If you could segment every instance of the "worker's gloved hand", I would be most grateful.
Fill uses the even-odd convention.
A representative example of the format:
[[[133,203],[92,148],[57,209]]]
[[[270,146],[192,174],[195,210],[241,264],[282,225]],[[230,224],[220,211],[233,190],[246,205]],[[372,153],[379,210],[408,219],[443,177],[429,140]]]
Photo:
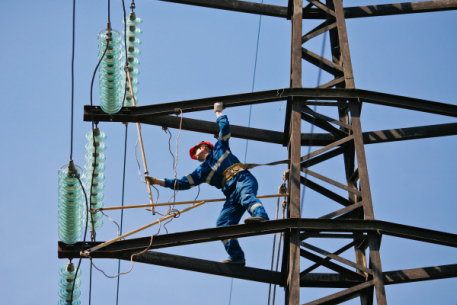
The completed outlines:
[[[221,102],[216,102],[218,103],[214,103],[214,110],[217,114],[217,112],[222,112],[224,108],[223,105],[223,103]]]
[[[150,176],[147,176],[146,174],[145,179],[152,185],[159,184],[159,183],[158,179]]]

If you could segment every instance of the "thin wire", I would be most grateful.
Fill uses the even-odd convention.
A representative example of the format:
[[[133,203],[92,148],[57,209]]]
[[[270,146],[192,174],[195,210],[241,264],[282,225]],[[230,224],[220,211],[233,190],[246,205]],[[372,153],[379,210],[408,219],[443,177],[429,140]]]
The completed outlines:
[[[150,243],[145,249],[140,252],[132,254],[131,257],[131,268],[126,272],[116,274],[118,275],[112,276],[108,275],[102,270],[96,266],[93,262],[91,257],[89,257],[91,262],[91,265],[93,265],[95,269],[103,273],[106,277],[110,278],[114,278],[130,273],[133,269],[134,266],[133,261],[133,257],[144,253],[145,252],[151,247],[153,240],[154,234],[152,235],[151,236]],[[155,235],[158,235],[160,231],[161,227],[161,223],[159,219],[159,227],[158,231]]]
[[[127,143],[127,135],[128,125],[126,125],[125,134],[124,158],[123,174],[122,191],[122,196],[121,203],[123,207],[124,205],[124,197],[125,183],[126,163]],[[118,277],[117,284],[116,305],[118,305],[119,293],[120,277]],[[121,210],[121,215],[120,228],[119,233],[120,231],[120,235],[122,235],[123,217],[123,210]],[[118,273],[120,273],[120,267],[121,261],[119,258],[118,263]],[[125,8],[124,6],[124,10],[125,12]],[[124,5],[124,0],[123,3]]]
[[[68,304],[72,304],[73,298],[73,294],[75,286],[76,280],[76,275],[77,275],[80,268],[80,265],[82,261],[82,256],[79,260],[76,270],[75,275],[75,280],[73,282],[71,293],[70,303]]]
[[[262,17],[260,14],[259,18],[259,22],[257,39],[256,50],[255,60],[253,76],[252,87],[251,91],[254,92],[255,82],[256,72],[258,55],[259,43],[260,37],[261,23]],[[251,121],[252,105],[250,105],[249,116],[248,127],[250,127]],[[246,160],[248,148],[248,144],[249,140],[246,140],[245,156],[244,163],[246,163]],[[262,1],[261,3],[263,3],[263,0]]]
[[[279,263],[281,256],[281,245],[283,238],[283,232],[281,232],[279,238],[278,249],[277,254],[277,258],[275,271],[277,272],[279,267]],[[272,305],[274,305],[275,304],[276,288],[277,285],[275,283],[273,291],[273,298]],[[285,212],[286,206],[285,202],[283,202],[282,219],[286,218],[285,217]]]
[[[253,76],[252,87],[251,91],[254,92],[255,85],[255,81],[257,65],[258,54],[259,46],[260,35],[261,25],[262,16],[260,14],[259,18],[259,22],[257,39],[256,48],[255,60]],[[249,140],[246,140],[244,163],[246,163],[247,158],[248,144]],[[229,305],[231,304],[232,291],[233,283],[233,278],[231,278],[230,295],[229,301]],[[251,123],[252,105],[250,105],[248,126],[249,128]],[[263,3],[263,0],[262,1],[261,3]]]
[[[199,196],[200,192],[200,185],[198,185],[198,191],[197,195],[194,200],[195,202]]]
[[[272,256],[271,269],[269,270],[273,271],[274,263],[275,252],[276,240],[276,234],[275,232],[274,236],[272,254]],[[279,205],[280,201],[280,197],[278,197],[277,204],[276,212],[276,216],[275,218],[277,221],[278,217]],[[268,301],[268,305],[270,304],[271,292],[271,288],[272,284],[270,282],[269,286]]]
[[[304,185],[303,187],[301,199],[300,208],[300,218],[301,218],[303,211],[304,198],[305,196],[306,186]],[[327,36],[327,32],[325,32],[323,38],[323,40],[321,52],[321,58],[323,58],[325,50],[326,40]],[[320,85],[322,70],[322,62],[321,62],[318,73],[317,83],[317,87],[321,86]],[[312,143],[311,141],[308,147],[308,153],[307,153],[309,156],[311,149]],[[310,134],[313,134],[314,126],[314,124],[311,124]],[[313,111],[316,112],[317,105],[314,105]],[[307,178],[308,172],[305,172],[305,179]]]
[[[92,191],[94,179],[96,164],[96,154],[97,148],[95,144],[94,121],[92,117],[92,136],[93,140],[95,164],[93,166],[93,170],[90,188],[90,204],[92,201]],[[109,41],[107,39],[107,44],[103,54],[102,55],[95,68],[91,82],[90,95],[90,101],[92,107],[93,105],[93,87],[95,76],[99,66],[105,55],[108,49],[109,45]],[[83,186],[82,187],[82,182],[78,179],[80,183],[84,193],[86,201],[86,223],[83,244],[84,245],[86,240],[87,232],[89,221],[89,206],[86,193]],[[91,214],[92,229],[95,233],[93,215]],[[91,284],[92,278],[90,275],[90,291],[91,289]],[[71,301],[73,297],[74,286],[72,290]],[[89,292],[89,304],[91,301],[91,295]],[[95,241],[95,236],[94,239]]]
[[[232,291],[233,283],[233,279],[232,277],[230,289],[229,301],[229,305],[231,304]]]
[[[128,124],[125,124],[126,127],[125,132],[124,158],[123,175],[121,205],[124,206],[124,200],[125,180],[126,164],[127,142],[127,138]],[[124,21],[124,38],[125,58],[126,66],[128,62],[127,51],[127,37],[126,24],[127,22],[125,5],[124,0],[122,0],[123,11]],[[120,277],[117,277],[116,305],[118,305],[119,297],[120,281]],[[119,235],[122,235],[123,217],[123,210],[121,210],[121,218],[119,231]],[[126,97],[127,91],[127,86],[123,86],[125,87],[124,93],[123,104],[124,105]],[[118,263],[118,273],[120,273],[120,267],[121,261],[119,258]]]
[[[174,203],[176,198],[175,197],[179,189],[177,174],[178,157],[179,147],[179,140],[182,129],[183,113],[182,109],[179,109],[181,114],[180,121],[180,125],[178,134],[176,142],[176,162],[174,163],[174,167],[173,169],[175,174],[174,179],[175,177],[174,191],[175,193],[173,197]]]
[[[121,232],[121,229],[119,225],[116,221],[109,217],[109,215],[108,215],[101,210],[99,212],[101,213],[116,225],[118,229],[117,231],[117,235],[119,236],[121,235],[120,230]],[[123,211],[124,210],[121,210],[121,215]]]
[[[147,183],[145,179],[144,180],[141,172],[141,168],[137,155],[137,147],[139,142],[139,138],[138,138],[135,145],[135,156],[138,167],[138,173],[142,182]],[[141,127],[140,128],[141,130]]]
[[[89,305],[91,304],[91,298],[92,282],[92,264],[90,267],[89,287]]]
[[[74,67],[75,47],[75,4],[76,0],[73,0],[73,19],[72,40],[72,51],[71,72],[71,141],[70,145],[71,149],[70,156],[70,160],[72,160],[73,150],[73,126],[74,106]]]
[[[182,129],[183,113],[182,109],[179,108],[181,116],[180,117],[180,121],[179,130],[176,141],[176,160],[174,156],[173,155],[173,159],[174,181],[175,179],[174,187],[173,189],[174,193],[168,200],[169,203],[172,197],[173,199],[173,203],[167,211],[166,210],[165,216],[171,214],[175,212],[179,212],[174,209],[175,206],[174,203],[176,200],[176,196],[179,190],[179,187],[177,175],[177,168],[179,157],[178,159],[179,147],[179,140],[181,133]],[[178,218],[179,217],[179,213],[173,218],[172,218],[164,224],[164,228],[168,235],[168,231],[166,227],[166,224],[170,223],[174,218]],[[171,133],[172,132],[168,131],[170,133],[169,146],[170,154],[171,152],[171,148],[170,143],[171,137]]]

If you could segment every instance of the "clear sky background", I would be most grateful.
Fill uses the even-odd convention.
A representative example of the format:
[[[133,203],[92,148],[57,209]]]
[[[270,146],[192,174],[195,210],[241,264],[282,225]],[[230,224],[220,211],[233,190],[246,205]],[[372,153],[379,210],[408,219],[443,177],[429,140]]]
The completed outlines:
[[[0,179],[3,211],[0,220],[2,247],[0,255],[0,293],[3,304],[56,304],[58,300],[58,270],[69,261],[57,259],[57,171],[70,160],[70,134],[72,1],[0,1],[2,39],[0,76],[2,92],[1,129],[2,146],[0,162],[3,174]],[[259,16],[148,0],[137,0],[136,14],[143,19],[141,40],[139,104],[143,105],[252,92]],[[456,35],[457,11],[346,20],[356,88],[456,104]],[[456,136],[365,146],[376,219],[453,233],[457,233],[455,218],[457,212],[455,174]],[[120,278],[119,304],[229,304],[231,278],[222,277],[150,265],[135,264],[132,272]],[[76,14],[74,160],[82,168],[85,163],[85,136],[92,124],[83,121],[83,106],[90,103],[90,81],[97,62],[97,34],[107,26],[107,1],[77,1]],[[290,41],[290,21],[272,17],[262,17],[254,91],[285,88],[289,85]],[[381,256],[384,271],[423,267],[456,263],[457,249],[383,236]],[[457,304],[456,278],[426,282],[386,286],[388,304]],[[455,118],[372,105],[364,103],[361,117],[363,130],[368,131],[456,122]],[[98,127],[107,134],[105,206],[119,206],[121,201],[125,125],[119,123],[102,123]],[[149,170],[152,176],[173,178],[172,156],[168,150],[168,136],[160,127],[143,125],[142,129]],[[147,204],[148,199],[146,187],[140,180],[134,154],[136,127],[130,123],[128,132],[125,204]],[[222,203],[208,203],[174,220],[165,227],[169,233],[214,227]],[[252,106],[251,127],[283,131],[286,101]],[[272,235],[241,239],[248,266],[269,269],[271,261]],[[234,279],[231,304],[267,304],[268,285]],[[182,131],[179,140],[177,173],[180,178],[199,165],[188,157],[188,148],[203,140],[215,141],[210,135]],[[227,258],[220,241],[202,244],[159,250],[168,253],[217,261]],[[249,141],[246,162],[265,163],[287,158],[286,148],[278,145]],[[93,269],[92,288],[92,304],[115,304],[117,282]],[[285,166],[253,169],[253,174],[259,179],[259,195],[276,194]],[[306,189],[303,217],[318,217],[341,207]],[[125,212],[123,232],[127,232],[155,220],[157,216],[143,210]],[[337,158],[312,170],[344,182],[343,159]],[[247,126],[249,121],[249,107],[226,109],[231,124]],[[301,303],[308,302],[339,290],[301,288]],[[303,87],[316,87],[318,69],[303,62]],[[114,29],[122,30],[122,1],[111,1],[111,19]],[[88,304],[90,262],[82,262],[82,304]],[[97,240],[108,240],[116,236],[116,226],[105,218],[105,224],[97,234]],[[241,161],[245,159],[246,140],[231,138],[231,148]],[[96,260],[96,265],[110,275],[117,274],[117,260]],[[199,199],[222,198],[222,192],[203,184]],[[331,252],[342,246],[341,242],[316,240],[315,244]],[[211,111],[188,114],[184,117],[213,121],[216,115]],[[323,40],[321,35],[304,46],[319,54]],[[276,199],[263,200],[271,219],[275,217]],[[178,201],[195,199],[198,190],[194,188],[177,196]],[[159,202],[166,202],[173,192],[161,188]],[[345,6],[374,4],[367,1],[345,0]],[[319,22],[303,20],[304,33],[313,28]],[[175,153],[178,130],[172,130],[171,150]],[[277,288],[277,304],[284,303],[284,289]],[[158,233],[154,227],[133,237],[142,237]],[[320,109],[320,112],[337,118],[336,109]],[[287,6],[287,0],[269,0],[264,3]],[[98,76],[94,88],[94,103],[98,104]],[[130,262],[121,262],[122,272],[130,269]],[[119,222],[121,213],[111,212],[109,216]],[[302,132],[310,132],[310,126],[304,123]],[[330,78],[324,71],[321,84]],[[302,258],[302,268],[311,264]],[[352,250],[344,256],[353,260]],[[326,57],[331,54],[327,40]],[[346,304],[360,304],[357,299]],[[302,156],[309,150],[302,147]]]

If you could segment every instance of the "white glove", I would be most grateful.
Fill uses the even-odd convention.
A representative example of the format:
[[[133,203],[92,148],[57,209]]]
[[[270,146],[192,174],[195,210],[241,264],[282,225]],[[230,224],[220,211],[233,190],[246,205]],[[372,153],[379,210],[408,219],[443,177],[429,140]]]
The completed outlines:
[[[157,181],[157,179],[151,176],[145,176],[145,178],[151,185],[158,184]]]
[[[222,112],[224,108],[223,105],[223,103],[221,102],[217,102],[215,103],[214,104],[214,111],[217,112]]]
[[[146,175],[145,178],[148,182],[149,180],[150,185],[157,185],[164,186],[165,182],[163,179],[158,179],[151,176]]]

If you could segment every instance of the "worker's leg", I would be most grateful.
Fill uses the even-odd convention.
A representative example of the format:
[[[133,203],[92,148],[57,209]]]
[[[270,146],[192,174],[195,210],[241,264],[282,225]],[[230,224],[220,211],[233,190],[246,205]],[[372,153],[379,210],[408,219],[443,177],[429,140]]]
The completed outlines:
[[[217,220],[216,224],[218,227],[238,224],[245,210],[239,203],[239,195],[235,190],[227,199]],[[239,244],[237,239],[227,239],[222,241],[226,250],[229,255],[229,258],[236,260],[240,259],[244,259],[244,253],[241,248]]]
[[[248,173],[244,173],[242,177],[239,177],[237,183],[236,190],[240,195],[240,202],[243,208],[247,210],[251,216],[256,217],[261,217],[269,220],[269,218],[264,207],[259,199],[256,197],[258,188],[257,180],[252,174]]]

